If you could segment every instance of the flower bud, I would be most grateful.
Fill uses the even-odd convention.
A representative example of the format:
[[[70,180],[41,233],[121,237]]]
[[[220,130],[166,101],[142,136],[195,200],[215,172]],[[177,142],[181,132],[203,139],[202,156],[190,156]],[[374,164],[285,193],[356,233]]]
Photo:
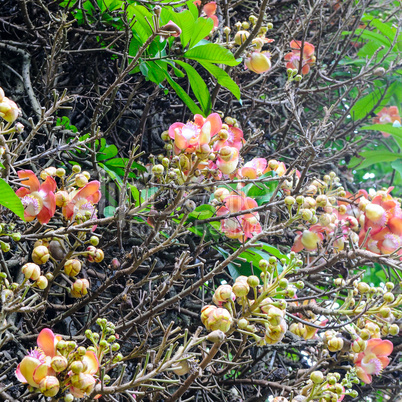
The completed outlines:
[[[230,329],[233,320],[228,310],[221,308],[217,308],[211,312],[204,324],[206,326],[207,330],[211,331],[220,330],[225,333]]]
[[[259,285],[260,281],[258,277],[254,275],[250,276],[249,276],[247,280],[248,285],[253,288],[257,287]]]
[[[311,373],[310,376],[311,381],[315,384],[321,384],[324,380],[324,376],[322,372],[320,371],[315,371]]]
[[[53,370],[57,373],[64,371],[67,367],[68,366],[68,362],[66,358],[65,357],[60,355],[57,355],[53,357],[50,364]]]
[[[35,283],[35,284],[39,289],[43,290],[47,288],[48,284],[48,279],[44,276],[41,275],[37,280]]]
[[[0,102],[0,117],[1,117],[5,120],[10,123],[13,123],[18,117],[20,113],[20,111],[17,106],[15,102],[4,96]]]
[[[229,300],[232,296],[232,287],[229,285],[220,285],[215,291],[214,295],[216,300],[219,302],[225,302]]]
[[[81,166],[79,165],[73,165],[72,169],[73,173],[80,173],[81,171]]]
[[[190,366],[187,360],[182,360],[182,361],[175,363],[171,366],[173,371],[175,374],[180,376],[188,374],[190,371]]]
[[[22,272],[24,275],[26,279],[30,279],[35,281],[39,278],[40,274],[40,268],[37,264],[31,263],[26,263],[22,268]]]
[[[336,336],[328,340],[327,344],[328,348],[331,352],[335,352],[339,351],[343,348],[344,342],[342,338]]]
[[[53,376],[47,376],[41,380],[39,384],[39,389],[41,393],[48,397],[54,397],[59,392],[60,386],[59,382],[57,378]]]
[[[241,30],[236,33],[234,40],[237,45],[242,45],[245,41],[250,35],[251,34],[247,31]]]
[[[395,324],[392,324],[389,328],[389,334],[393,336],[394,336],[398,335],[400,330],[399,325]]]
[[[93,375],[80,373],[81,374],[76,374],[72,376],[71,377],[71,384],[76,388],[88,395],[91,393],[95,386],[96,382],[95,378],[92,376]]]
[[[75,298],[80,298],[84,296],[88,293],[89,283],[87,279],[78,279],[72,284],[71,291],[71,296]]]
[[[84,187],[87,183],[88,185],[88,180],[86,176],[83,174],[77,174],[75,177],[75,185],[80,188]]]
[[[263,259],[262,258],[259,262],[259,268],[264,271],[268,268],[268,264],[269,265],[267,260]]]
[[[267,320],[269,321],[270,325],[275,326],[280,325],[281,322],[283,318],[284,312],[278,308],[273,306],[272,306],[268,309],[267,314]]]
[[[370,288],[370,287],[367,283],[363,282],[359,282],[361,283],[358,283],[357,287],[358,291],[360,294],[364,294],[368,292],[369,292]]]
[[[211,342],[216,343],[223,342],[225,338],[225,334],[220,330],[216,330],[212,332],[207,336],[207,340]]]
[[[278,284],[280,288],[285,289],[287,289],[289,284],[288,280],[286,278],[282,278],[279,282]]]
[[[70,369],[74,374],[78,374],[84,372],[87,367],[87,365],[84,360],[80,361],[73,361],[70,365]]]
[[[102,262],[104,258],[104,254],[103,250],[99,249],[96,249],[95,254],[93,258],[94,262],[98,263]]]
[[[288,196],[284,198],[285,205],[290,206],[294,205],[296,203],[296,199],[295,198],[291,196]]]
[[[153,166],[152,171],[153,174],[157,176],[163,175],[163,174],[165,170],[164,166],[160,164]]]
[[[344,279],[342,278],[336,278],[334,281],[334,285],[337,287],[342,287],[346,285],[346,283]]]
[[[87,259],[89,262],[93,262],[95,261],[94,259],[96,252],[96,247],[92,246],[88,246],[86,252],[87,250]]]
[[[59,191],[55,193],[56,203],[57,206],[60,207],[64,207],[69,203],[70,199],[69,195],[67,191]]]
[[[64,265],[64,272],[71,277],[74,277],[78,275],[81,270],[82,265],[80,261],[77,259],[69,259],[71,260],[67,260]]]
[[[313,217],[313,212],[309,209],[303,209],[299,212],[301,212],[302,219],[307,220],[305,221],[310,221]]]
[[[4,252],[8,252],[10,249],[10,245],[7,243],[0,241],[0,246],[2,251]]]
[[[40,177],[42,180],[46,180],[47,177],[52,177],[56,175],[56,168],[54,167],[49,167],[40,172]]]
[[[239,281],[236,281],[232,288],[234,294],[238,297],[246,297],[250,290],[250,286],[246,283],[248,282]]]
[[[384,302],[385,301],[387,303],[392,303],[395,299],[395,297],[393,293],[389,292],[388,292],[383,295]]]
[[[50,256],[50,254],[48,248],[44,246],[38,246],[33,249],[32,255],[32,259],[34,263],[40,265],[44,264],[49,260]]]
[[[355,353],[359,353],[363,352],[366,348],[367,346],[367,342],[361,338],[359,337],[352,342],[351,346],[351,350]]]
[[[66,172],[64,168],[57,168],[56,171],[56,176],[62,178],[60,177],[64,177],[66,174]]]
[[[271,68],[270,53],[268,52],[264,52],[254,51],[248,55],[249,56],[245,58],[245,64],[249,70],[254,72],[258,74],[261,74],[267,71]]]

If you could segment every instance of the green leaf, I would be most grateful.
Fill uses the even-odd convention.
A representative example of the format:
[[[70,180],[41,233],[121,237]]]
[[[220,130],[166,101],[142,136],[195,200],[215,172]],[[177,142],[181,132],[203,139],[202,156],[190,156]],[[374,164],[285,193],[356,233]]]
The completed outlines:
[[[184,57],[195,60],[200,62],[203,61],[215,63],[223,64],[231,66],[235,66],[239,64],[241,60],[236,60],[230,50],[229,50],[218,44],[214,43],[209,43],[207,44],[198,46],[191,49],[184,54]]]
[[[201,17],[195,21],[193,32],[190,43],[189,48],[191,48],[198,44],[201,40],[208,36],[213,28],[213,20],[209,18],[208,19]]]
[[[97,153],[96,156],[96,160],[98,161],[102,161],[111,158],[115,157],[118,153],[118,150],[116,146],[114,145],[107,145],[102,151]]]
[[[0,204],[10,210],[24,221],[25,221],[24,214],[24,208],[20,199],[15,193],[8,183],[3,179],[0,178]]]
[[[217,79],[218,84],[229,90],[238,100],[241,96],[240,90],[238,86],[235,82],[224,70],[217,66],[211,63],[207,62],[199,62],[205,69]]]
[[[192,113],[195,114],[200,114],[204,116],[205,118],[205,116],[201,110],[179,84],[176,83],[170,76],[168,72],[164,72],[167,80],[170,85],[175,91],[176,93],[189,108]]]
[[[115,167],[126,168],[127,164],[128,164],[129,160],[128,158],[115,158],[105,162],[106,165],[110,168]],[[133,162],[131,169],[135,168],[141,171],[146,172],[146,168],[142,165],[136,162]]]
[[[184,49],[186,47],[192,37],[195,25],[195,21],[191,11],[187,10],[179,13],[172,13],[173,18],[173,22],[174,22],[180,27],[182,31],[180,37],[181,43]]]
[[[137,33],[143,43],[152,35],[152,31],[146,20],[147,19],[152,25],[152,15],[144,6],[138,5],[130,4],[126,10],[128,20],[130,21],[134,18],[135,23],[133,22],[132,26],[132,30]]]
[[[399,160],[396,160],[391,163],[391,167],[398,172],[401,178],[402,178],[402,159],[397,159]]]
[[[359,155],[364,158],[364,161],[358,166],[362,159],[354,157],[350,162],[348,167],[356,169],[356,170],[360,170],[379,162],[383,163],[386,162],[392,162],[396,160],[401,158],[402,155],[400,154],[387,151],[380,151],[378,150],[374,151],[364,151]]]
[[[104,208],[103,213],[105,217],[110,217],[114,216],[116,209],[116,208],[112,206],[108,206]]]
[[[211,205],[207,204],[203,204],[203,205],[198,206],[195,210],[188,215],[187,221],[190,222],[207,219],[210,218],[215,215],[216,211],[214,207]]]
[[[387,124],[375,124],[367,126],[362,127],[361,130],[371,130],[383,132],[387,133],[392,135],[399,145],[402,147],[402,127],[394,127],[393,124],[389,123]]]
[[[195,69],[189,64],[182,61],[177,60],[176,63],[182,67],[186,72],[189,79],[190,85],[194,94],[199,102],[204,113],[204,115],[209,115],[211,108],[211,99],[209,91],[207,85]]]
[[[186,2],[186,4],[188,8],[191,12],[195,21],[198,17],[198,15],[199,15],[197,6],[195,5],[193,0],[190,0]]]
[[[104,169],[115,182],[121,189],[123,186],[123,182],[120,176],[115,172],[104,164],[103,163],[99,163],[99,166]]]
[[[141,198],[140,192],[136,186],[134,185],[129,184],[130,190],[131,190],[131,194],[134,200],[135,206],[139,206],[143,201],[142,196]]]
[[[167,70],[167,62],[159,60],[160,61],[142,61],[140,65],[140,69],[142,74],[146,77],[146,79],[151,81],[157,84],[161,84],[165,77],[165,73]]]

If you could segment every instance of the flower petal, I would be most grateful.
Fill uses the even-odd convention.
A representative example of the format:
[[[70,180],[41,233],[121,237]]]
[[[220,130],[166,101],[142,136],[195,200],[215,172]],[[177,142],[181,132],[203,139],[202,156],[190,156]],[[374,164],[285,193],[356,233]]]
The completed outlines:
[[[38,346],[44,353],[47,356],[53,357],[55,354],[55,336],[52,330],[48,329],[50,328],[46,328],[42,330],[38,336],[37,340],[37,344]]]
[[[22,184],[26,185],[30,187],[30,192],[37,191],[39,190],[40,186],[39,180],[36,176],[33,171],[29,170],[18,171],[18,177],[21,179],[26,179],[22,181]]]
[[[99,363],[98,359],[96,355],[93,351],[87,351],[83,359],[84,359],[87,364],[87,369],[85,370],[85,374],[92,374],[90,375],[96,374],[99,368]]]

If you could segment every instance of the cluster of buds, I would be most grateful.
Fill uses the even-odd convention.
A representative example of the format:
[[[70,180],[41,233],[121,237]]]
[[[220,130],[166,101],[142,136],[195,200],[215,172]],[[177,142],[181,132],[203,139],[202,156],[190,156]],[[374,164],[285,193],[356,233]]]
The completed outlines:
[[[311,373],[306,385],[302,389],[299,395],[292,399],[292,402],[316,401],[323,402],[341,402],[345,396],[356,397],[358,394],[356,390],[351,389],[353,385],[359,382],[357,378],[354,370],[350,370],[341,381],[341,374],[336,372],[325,374],[321,371],[315,371]]]
[[[162,139],[167,143],[165,148],[175,154],[170,157],[158,156],[159,162],[152,167],[152,173],[157,180],[162,183],[173,182],[181,184],[189,178],[200,180],[204,177],[221,178],[223,174],[230,174],[237,168],[239,157],[239,151],[242,147],[244,142],[243,133],[235,119],[228,117],[223,124],[219,114],[214,113],[205,118],[200,115],[195,115],[193,121],[185,123],[177,122],[171,125],[168,131],[162,133]]]
[[[303,231],[298,231],[292,250],[298,252],[304,249],[308,251],[316,251],[324,240],[332,240],[332,245],[335,250],[340,251],[344,249],[346,242],[350,241],[356,245],[358,242],[359,220],[351,214],[348,214],[348,206],[343,203],[338,201],[338,197],[345,197],[346,193],[344,189],[340,184],[340,180],[333,171],[329,174],[324,176],[322,180],[314,179],[303,191],[304,195],[300,195],[296,197],[287,196],[284,201],[289,211],[291,218],[295,220],[301,219],[305,222],[303,226]]]
[[[90,176],[89,172],[81,172],[80,165],[74,165],[72,174],[67,177],[65,169],[52,167],[47,168],[40,173],[40,178],[44,181],[40,183],[36,175],[30,170],[19,171],[18,175],[24,187],[19,188],[16,192],[17,196],[20,197],[25,210],[24,215],[26,221],[32,221],[36,218],[41,224],[47,224],[54,215],[57,207],[61,208],[64,217],[68,220],[79,223],[87,220],[96,218],[96,207],[101,195],[99,189],[100,184],[97,180],[89,182]],[[56,181],[57,177],[59,181],[59,186]]]
[[[291,283],[284,277],[301,266],[301,261],[297,260],[295,254],[291,253],[289,261],[282,259],[283,271],[279,275],[278,270],[279,261],[274,257],[270,257],[269,261],[261,259],[259,263],[261,274],[262,286],[260,279],[254,275],[237,277],[233,285],[225,284],[219,286],[215,291],[212,299],[216,306],[212,305],[204,306],[201,312],[201,319],[207,330],[211,331],[219,329],[225,333],[236,331],[253,338],[258,346],[269,344],[276,344],[282,340],[287,330],[287,325],[285,318],[287,304],[283,297],[293,297],[297,290],[296,285]]]
[[[260,27],[258,34],[251,42],[250,46],[246,54],[245,61],[245,68],[258,74],[261,74],[267,71],[271,68],[271,56],[269,51],[262,51],[262,49],[265,44],[273,42],[275,40],[266,38],[266,34],[270,28],[272,30],[272,23],[270,23],[266,26]],[[247,39],[250,35],[249,29],[253,29],[258,19],[254,16],[250,16],[249,21],[237,22],[235,25],[237,32],[235,33],[233,41],[229,41],[230,28],[226,27],[223,29],[226,36],[227,45],[230,49],[235,46],[241,46]]]
[[[100,332],[95,332],[88,329],[85,332],[85,336],[91,341],[92,345],[86,349],[95,354],[100,362],[103,362],[108,365],[114,365],[122,361],[123,356],[120,352],[119,354],[120,346],[117,342],[118,336],[115,332],[115,325],[105,319],[98,318],[96,322],[100,328]],[[111,379],[108,375],[104,377],[105,384]]]
[[[23,359],[17,368],[15,373],[18,380],[30,386],[33,392],[39,392],[47,397],[51,397],[62,396],[61,393],[65,391],[64,400],[68,401],[72,401],[76,398],[83,398],[91,394],[96,384],[100,361],[98,356],[94,351],[87,349],[83,346],[79,346],[73,341],[64,341],[61,336],[55,334],[49,329],[45,327],[40,333],[37,339],[37,347],[29,352]]]
[[[21,240],[21,233],[17,232],[14,231],[15,227],[15,224],[10,224],[0,223],[0,237],[5,236],[9,237],[12,240],[17,242]],[[2,252],[9,252],[11,248],[10,244],[8,241],[4,241],[0,240],[0,247]]]

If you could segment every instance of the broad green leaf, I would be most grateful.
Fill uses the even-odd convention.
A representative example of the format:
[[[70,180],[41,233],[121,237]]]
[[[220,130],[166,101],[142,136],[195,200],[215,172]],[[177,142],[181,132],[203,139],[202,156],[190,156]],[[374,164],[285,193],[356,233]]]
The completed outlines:
[[[374,110],[375,111],[379,110],[383,107],[387,105],[389,100],[390,99],[395,88],[394,84],[391,84],[388,89],[386,88],[377,88],[373,90],[366,96],[358,100],[355,105],[351,108],[350,113],[352,119],[357,120],[362,119]],[[382,102],[378,103],[380,100],[382,96]]]
[[[193,0],[190,0],[186,2],[186,4],[188,8],[191,12],[195,20],[197,19],[199,14],[197,6],[195,5]]]
[[[134,18],[132,25],[132,30],[138,34],[143,43],[152,35],[152,31],[150,26],[148,25],[147,20],[152,24],[152,15],[144,6],[131,4],[126,8],[127,16],[128,20],[130,21]]]
[[[4,179],[0,178],[0,205],[4,206],[15,214],[23,220],[25,221],[24,216],[24,208],[20,199],[15,193],[8,183]]]
[[[96,158],[97,161],[101,161],[115,157],[118,153],[118,150],[116,146],[112,144],[113,145],[106,146],[102,151],[97,153]]]
[[[166,78],[170,85],[175,91],[176,93],[189,108],[192,113],[195,114],[200,114],[204,116],[205,118],[205,116],[201,110],[194,102],[182,87],[173,80],[170,76],[168,72],[165,72],[165,74]]]
[[[176,63],[182,67],[186,71],[190,84],[192,90],[195,96],[199,102],[203,111],[205,115],[209,115],[211,108],[211,99],[210,94],[208,88],[206,84],[197,71],[189,64],[182,61],[177,60]]]
[[[210,218],[215,215],[216,211],[214,207],[211,205],[207,204],[203,204],[203,205],[198,206],[194,211],[190,213],[187,219],[188,222],[207,219]]]
[[[105,217],[110,217],[114,216],[116,209],[116,208],[112,206],[108,206],[104,208],[103,213]]]
[[[391,163],[391,167],[398,172],[401,178],[402,178],[402,158],[396,160]]]
[[[367,126],[362,127],[361,130],[371,130],[383,132],[390,134],[391,134],[400,146],[402,145],[402,127],[394,127],[393,124],[389,123],[387,124],[375,124]]]
[[[149,80],[157,84],[161,84],[165,78],[165,73],[167,69],[167,62],[159,60],[160,61],[141,61],[140,68],[141,72],[147,80]]]
[[[197,44],[203,39],[210,34],[210,33],[213,28],[213,20],[209,18],[208,19],[201,17],[195,21],[193,32],[190,43],[189,48],[193,47]]]
[[[234,66],[238,65],[241,61],[236,60],[230,50],[229,50],[218,44],[214,43],[209,43],[207,44],[198,46],[191,49],[184,54],[184,57],[195,60],[200,62],[203,61],[215,63],[226,64],[224,65]]]
[[[177,60],[166,59],[167,62],[172,68],[176,77],[181,78],[183,78],[185,75],[182,71],[177,68],[176,67],[174,64],[176,61]]]
[[[205,69],[217,79],[218,84],[229,90],[237,99],[240,99],[241,95],[239,87],[236,83],[224,70],[217,66],[211,63],[207,62],[199,62]]]
[[[134,200],[135,206],[139,206],[143,201],[142,196],[141,198],[140,192],[136,186],[134,185],[129,185],[131,192],[131,194]]]
[[[374,42],[378,44],[378,46],[384,46],[389,48],[391,44],[389,40],[389,39],[382,35],[374,32],[363,29],[358,29],[355,31],[355,35],[359,36],[359,39],[367,39]],[[346,32],[342,32],[342,35],[348,35],[352,32],[348,31]]]
[[[106,165],[111,168],[112,167],[117,167],[124,168],[127,166],[129,159],[127,158],[115,158],[105,162]],[[141,171],[146,172],[147,171],[145,167],[142,165],[136,162],[133,162],[131,168],[132,169],[136,168],[137,169]]]
[[[364,158],[363,162],[360,158],[353,157],[350,162],[348,167],[353,169],[360,170],[372,165],[376,163],[392,162],[402,157],[402,155],[400,154],[388,151],[383,151],[377,150],[375,151],[364,151],[359,155]],[[359,166],[357,165],[362,161],[362,162]]]
[[[367,16],[362,18],[362,21],[368,21],[370,22],[370,26],[373,26],[377,28],[381,33],[381,34],[389,39],[392,44],[393,39],[394,40],[396,32],[392,29],[392,24],[390,23],[385,23],[375,18],[373,20],[371,16]]]
[[[173,18],[173,22],[174,22],[181,28],[182,32],[180,36],[181,43],[184,49],[189,42],[192,37],[195,25],[195,21],[191,11],[187,10],[179,13],[172,13]]]

